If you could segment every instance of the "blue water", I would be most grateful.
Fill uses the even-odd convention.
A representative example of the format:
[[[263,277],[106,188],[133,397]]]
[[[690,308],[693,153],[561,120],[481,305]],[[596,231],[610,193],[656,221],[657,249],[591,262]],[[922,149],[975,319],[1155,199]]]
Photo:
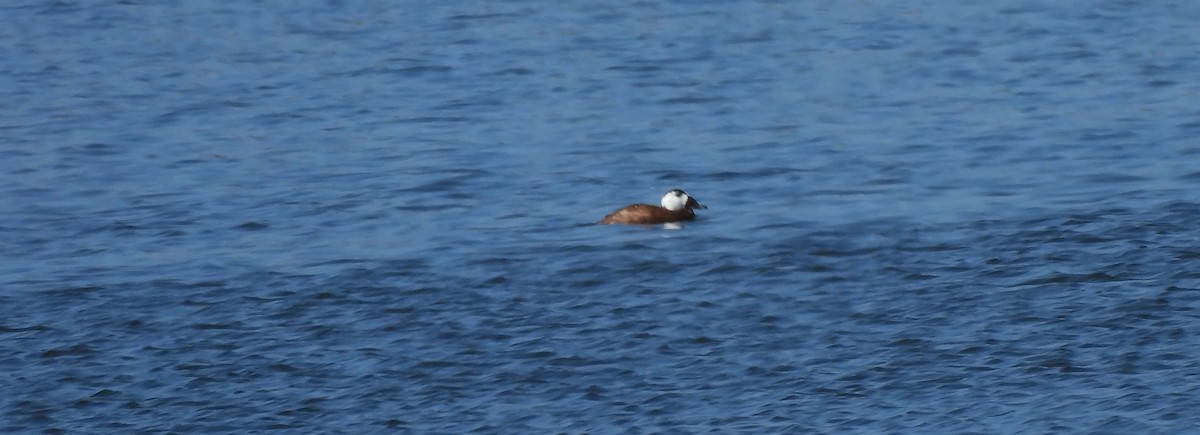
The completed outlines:
[[[1200,431],[1200,118],[1200,2],[745,1],[741,2],[293,2],[16,0],[0,5],[0,386],[0,432],[41,432],[552,433],[1180,433]],[[594,225],[617,206],[657,200],[669,188],[682,188],[710,207],[680,229]]]

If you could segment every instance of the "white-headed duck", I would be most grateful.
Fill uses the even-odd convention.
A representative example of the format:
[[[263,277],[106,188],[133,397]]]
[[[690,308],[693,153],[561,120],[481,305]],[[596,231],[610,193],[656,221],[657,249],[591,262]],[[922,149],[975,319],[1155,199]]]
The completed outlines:
[[[661,206],[646,204],[632,204],[617,210],[604,217],[599,223],[604,224],[655,224],[675,222],[694,219],[695,215],[692,209],[702,209],[707,208],[699,203],[685,192],[679,189],[673,189],[665,193],[661,200]]]

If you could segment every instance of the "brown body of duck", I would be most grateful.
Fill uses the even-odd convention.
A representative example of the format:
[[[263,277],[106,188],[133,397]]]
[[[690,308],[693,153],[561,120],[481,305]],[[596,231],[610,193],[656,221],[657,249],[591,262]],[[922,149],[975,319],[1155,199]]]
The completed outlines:
[[[695,218],[694,209],[702,209],[706,208],[681,190],[673,189],[663,196],[661,201],[662,207],[648,204],[635,204],[624,207],[613,212],[604,217],[599,223],[604,224],[658,224],[691,220]]]

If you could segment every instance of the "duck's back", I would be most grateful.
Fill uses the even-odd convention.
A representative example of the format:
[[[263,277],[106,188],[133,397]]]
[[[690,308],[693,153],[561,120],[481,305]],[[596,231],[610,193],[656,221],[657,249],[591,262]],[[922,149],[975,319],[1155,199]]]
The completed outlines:
[[[681,221],[693,219],[695,215],[690,209],[685,209],[675,212],[673,212],[662,207],[646,204],[634,204],[622,208],[611,213],[603,218],[599,223],[602,224],[654,224]]]

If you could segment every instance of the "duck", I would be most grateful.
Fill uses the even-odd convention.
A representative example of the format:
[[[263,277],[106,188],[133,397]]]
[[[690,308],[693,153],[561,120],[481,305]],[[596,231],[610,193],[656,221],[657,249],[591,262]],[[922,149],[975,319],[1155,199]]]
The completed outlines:
[[[597,223],[601,224],[655,224],[676,222],[695,219],[694,209],[703,209],[708,208],[680,189],[672,189],[665,193],[661,199],[661,206],[646,204],[634,204],[623,207],[607,215]]]

